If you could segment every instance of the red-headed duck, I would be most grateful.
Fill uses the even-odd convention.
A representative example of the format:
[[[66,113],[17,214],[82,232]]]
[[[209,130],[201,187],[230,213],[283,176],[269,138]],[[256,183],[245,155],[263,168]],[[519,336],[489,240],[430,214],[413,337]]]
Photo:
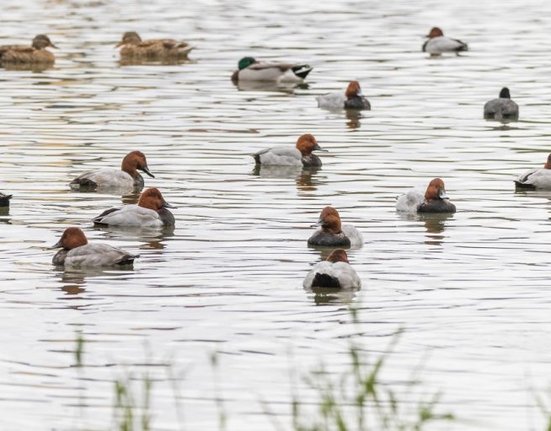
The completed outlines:
[[[511,121],[517,121],[519,117],[519,107],[511,98],[509,89],[504,86],[501,90],[497,99],[493,99],[487,102],[484,106],[484,117],[485,119],[501,121],[505,123]]]
[[[330,93],[316,97],[319,107],[325,109],[342,109],[367,110],[371,109],[370,103],[362,93],[359,82],[354,80],[349,83],[345,92],[344,93]]]
[[[304,289],[309,289],[317,287],[328,288],[353,289],[359,289],[361,286],[361,281],[359,277],[348,261],[348,257],[345,251],[341,249],[337,249],[330,254],[325,261],[317,263],[310,271],[304,280],[303,285]]]
[[[338,211],[330,206],[326,206],[321,212],[318,222],[313,226],[320,226],[308,240],[308,245],[310,246],[358,248],[363,245],[363,239],[361,234],[353,225],[341,225],[341,220]]]
[[[303,81],[313,68],[306,64],[296,64],[269,62],[263,62],[259,61],[254,58],[249,56],[241,59],[238,63],[238,70],[234,71],[232,77],[232,81],[236,84],[242,81],[259,81],[283,83],[299,83]]]
[[[130,32],[125,32],[121,40],[116,46],[121,48],[120,53],[121,60],[126,61],[175,61],[187,59],[189,53],[193,48],[191,45],[183,41],[179,41],[172,39],[158,39],[142,40],[137,32],[132,31]]]
[[[278,166],[293,166],[316,167],[320,167],[322,163],[319,157],[312,153],[315,151],[325,151],[319,145],[315,137],[310,134],[304,134],[299,137],[294,148],[283,146],[272,147],[258,152],[252,155],[257,165]]]
[[[142,191],[137,205],[133,204],[107,210],[93,219],[94,224],[108,226],[155,228],[174,226],[175,222],[174,215],[167,209],[174,207],[166,202],[161,193],[157,188],[150,188]]]
[[[45,34],[39,34],[33,38],[31,46],[19,45],[4,45],[0,46],[0,63],[3,65],[53,65],[55,58],[54,54],[44,48],[50,47],[57,48]]]
[[[431,56],[435,56],[449,52],[454,52],[457,54],[462,51],[468,51],[468,45],[460,40],[450,38],[445,36],[440,28],[434,26],[427,36],[428,40],[423,44],[422,49],[423,52],[428,52]]]
[[[125,156],[122,161],[120,170],[111,168],[105,168],[94,171],[90,171],[82,174],[73,180],[70,184],[71,189],[84,191],[109,190],[119,190],[122,192],[130,192],[134,190],[141,190],[144,185],[143,177],[138,173],[138,169],[144,172],[149,176],[153,178],[155,177],[149,170],[147,163],[146,157],[141,151],[132,151]]]
[[[396,203],[396,208],[398,212],[419,213],[456,213],[456,206],[450,202],[445,190],[445,186],[443,180],[440,178],[436,178],[431,180],[424,195],[417,190],[412,190],[403,195],[399,196]]]
[[[551,190],[551,154],[549,154],[546,162],[542,168],[538,169],[533,169],[526,172],[519,176],[517,180],[515,180],[515,184],[518,188],[529,189],[536,190],[534,189],[545,190]]]
[[[105,244],[89,244],[83,231],[77,227],[68,227],[64,232],[60,240],[52,248],[63,248],[55,254],[52,261],[54,265],[76,268],[83,267],[114,267],[127,265],[131,265],[136,257],[140,256],[131,254],[121,249]]]

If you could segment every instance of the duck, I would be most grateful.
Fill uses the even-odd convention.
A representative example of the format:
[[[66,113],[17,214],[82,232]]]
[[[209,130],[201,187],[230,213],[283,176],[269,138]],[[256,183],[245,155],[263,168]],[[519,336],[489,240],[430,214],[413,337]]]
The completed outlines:
[[[352,225],[341,225],[340,215],[336,209],[330,206],[327,206],[321,211],[318,222],[314,226],[321,226],[311,236],[308,240],[308,246],[314,246],[348,248],[352,247],[357,248],[363,246],[363,238],[360,232]]]
[[[493,99],[485,103],[484,108],[484,119],[496,120],[504,122],[513,121],[517,121],[519,117],[519,107],[512,99],[511,101],[510,91],[507,87],[503,87],[501,90],[497,99]]]
[[[283,83],[302,83],[313,68],[306,64],[279,63],[271,62],[262,62],[257,60],[253,57],[248,56],[239,60],[238,65],[238,70],[234,71],[231,79],[234,84],[244,81],[261,81]]]
[[[137,172],[140,170],[152,178],[154,178],[148,167],[146,156],[140,151],[131,151],[123,158],[120,170],[112,168],[105,168],[93,171],[86,172],[71,181],[70,188],[76,191],[94,191],[110,189],[119,189],[123,191],[141,190],[144,186],[144,182],[143,177]]]
[[[318,107],[325,109],[342,109],[367,110],[371,109],[370,103],[362,93],[359,82],[354,80],[349,83],[344,94],[342,93],[329,93],[325,95],[317,96],[316,99],[318,103]]]
[[[458,54],[463,51],[468,51],[468,45],[462,41],[444,36],[443,31],[438,27],[433,27],[427,36],[428,40],[423,44],[422,49],[423,52],[428,52],[432,56],[437,56],[449,52],[454,52]]]
[[[0,207],[9,207],[10,203],[10,199],[12,198],[12,195],[7,195],[1,192],[0,193]]]
[[[451,202],[446,194],[444,182],[441,178],[434,178],[429,184],[424,195],[417,190],[412,190],[402,195],[397,198],[396,207],[397,211],[401,212],[416,213],[456,213],[456,206]]]
[[[551,154],[549,154],[546,162],[543,167],[544,168],[530,170],[520,175],[514,182],[517,188],[523,189],[536,190],[551,190]]]
[[[336,288],[348,290],[355,290],[361,288],[361,280],[356,272],[349,263],[346,251],[342,249],[337,249],[332,251],[325,261],[319,262],[312,268],[303,281],[303,288],[308,289],[317,287],[328,288]]]
[[[108,267],[116,267],[133,265],[134,260],[140,255],[132,254],[119,248],[104,244],[89,244],[85,234],[79,227],[67,227],[63,233],[60,240],[51,248],[62,248],[54,256],[52,261],[53,265],[75,268]]]
[[[45,49],[48,47],[57,48],[51,41],[47,35],[39,34],[34,37],[30,46],[22,45],[4,45],[0,46],[0,63],[3,65],[53,65],[55,61],[55,55],[51,52]]]
[[[171,227],[175,225],[175,220],[173,215],[167,208],[175,208],[167,202],[157,188],[150,188],[142,191],[137,205],[131,204],[118,208],[112,208],[105,211],[96,217],[92,219],[94,224],[100,226],[112,226],[142,228],[154,228]]]
[[[120,48],[120,56],[122,60],[127,60],[168,61],[187,60],[189,52],[194,48],[186,42],[172,39],[158,39],[142,40],[138,33],[133,31],[129,31],[124,33],[121,40],[115,47]]]
[[[315,137],[311,134],[303,134],[297,139],[295,148],[284,146],[278,146],[265,149],[251,155],[255,161],[256,165],[273,166],[322,167],[321,159],[312,152],[315,151],[327,151],[320,147]]]

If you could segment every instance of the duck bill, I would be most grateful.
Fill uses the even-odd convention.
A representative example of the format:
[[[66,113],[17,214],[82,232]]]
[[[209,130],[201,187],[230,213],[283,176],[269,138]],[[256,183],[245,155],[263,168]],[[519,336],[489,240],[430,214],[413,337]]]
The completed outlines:
[[[313,149],[315,151],[329,152],[327,151],[329,150],[324,149],[321,147],[316,143]]]
[[[449,198],[446,193],[445,190],[441,190],[438,195],[440,199],[446,200],[449,199]]]
[[[177,208],[177,207],[165,201],[166,202],[163,202],[162,208],[173,208],[171,209]]]
[[[309,226],[312,227],[320,227],[322,224],[322,222],[323,221],[319,220],[317,222]]]
[[[55,249],[60,248],[62,247],[61,240],[61,238],[58,242],[50,247],[51,249]]]
[[[155,177],[149,170],[147,166],[144,166],[141,170],[145,173],[152,178],[156,178]]]
[[[50,44],[49,46],[53,48],[58,49],[58,48],[55,44],[51,43]]]

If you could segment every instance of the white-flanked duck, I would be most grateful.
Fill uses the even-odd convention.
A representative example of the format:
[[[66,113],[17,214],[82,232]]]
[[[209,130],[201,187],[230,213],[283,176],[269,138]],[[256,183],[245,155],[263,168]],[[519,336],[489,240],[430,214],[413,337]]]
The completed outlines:
[[[325,261],[317,263],[309,272],[303,282],[303,288],[308,289],[319,287],[324,288],[336,288],[348,290],[359,289],[361,286],[361,281],[356,272],[349,263],[345,250],[337,249],[330,254]]]
[[[236,83],[244,81],[258,81],[288,83],[300,83],[306,78],[313,68],[306,64],[279,63],[273,62],[262,62],[257,60],[253,57],[248,56],[241,59],[238,63],[238,69],[232,75],[232,81]]]
[[[265,149],[258,152],[252,155],[257,165],[276,166],[291,166],[320,167],[322,164],[321,159],[312,152],[315,151],[325,151],[319,145],[315,137],[311,134],[302,134],[297,140],[295,148],[287,146],[278,146]]]
[[[444,182],[441,178],[436,178],[431,180],[424,195],[417,190],[412,190],[398,197],[396,203],[396,210],[400,212],[415,213],[455,213],[456,209],[455,204],[451,203],[446,193]]]
[[[437,27],[433,27],[427,36],[428,40],[423,44],[422,49],[423,52],[427,52],[433,56],[441,55],[443,53],[457,53],[464,51],[468,51],[468,45],[462,41],[444,36],[443,31]]]

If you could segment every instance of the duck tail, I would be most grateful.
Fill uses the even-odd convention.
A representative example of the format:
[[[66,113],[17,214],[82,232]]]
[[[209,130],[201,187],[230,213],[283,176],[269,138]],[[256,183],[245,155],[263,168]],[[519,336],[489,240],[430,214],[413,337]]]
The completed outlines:
[[[329,274],[316,273],[312,282],[312,287],[338,288],[341,288],[338,278],[328,275]]]
[[[303,65],[296,65],[292,67],[292,70],[295,75],[304,80],[313,69],[314,68],[306,64],[301,64]]]
[[[132,265],[135,259],[139,257],[139,255],[135,255],[127,254],[117,261],[117,265],[122,265],[120,266],[128,265]]]
[[[534,190],[536,189],[534,185],[532,184],[525,183],[518,180],[514,180],[515,185],[516,189],[523,190]]]

